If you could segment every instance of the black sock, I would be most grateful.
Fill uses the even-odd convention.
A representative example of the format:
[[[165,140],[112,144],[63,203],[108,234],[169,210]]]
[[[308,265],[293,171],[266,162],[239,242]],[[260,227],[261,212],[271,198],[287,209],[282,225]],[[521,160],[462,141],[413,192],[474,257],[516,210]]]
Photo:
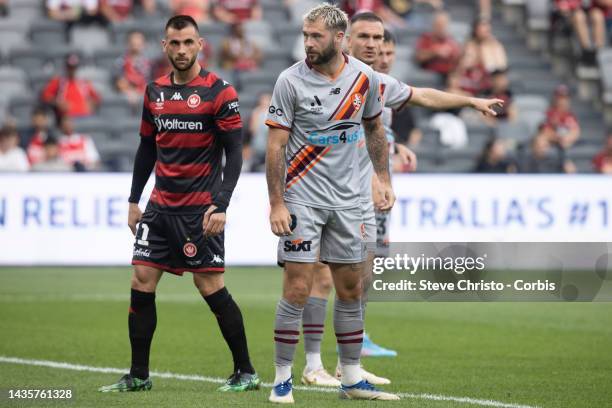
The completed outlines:
[[[141,292],[132,288],[131,293],[131,299],[128,322],[129,330],[129,335],[132,353],[132,360],[130,374],[135,377],[145,379],[149,377],[149,358],[151,342],[156,326],[157,319],[156,318],[155,293]]]
[[[231,351],[234,363],[234,371],[238,370],[251,374],[256,373],[250,362],[246,337],[241,311],[225,287],[208,296],[203,297],[216,317],[223,336]]]

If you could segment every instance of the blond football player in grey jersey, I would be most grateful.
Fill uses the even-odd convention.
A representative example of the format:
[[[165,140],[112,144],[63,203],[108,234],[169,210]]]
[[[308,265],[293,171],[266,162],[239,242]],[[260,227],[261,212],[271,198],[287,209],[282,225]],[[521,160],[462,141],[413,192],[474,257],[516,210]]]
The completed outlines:
[[[314,385],[333,385],[321,363],[320,346],[327,299],[331,290],[332,279],[328,266],[323,263],[316,264],[314,283],[307,303],[304,310],[304,333],[307,364],[302,377],[302,382]],[[493,107],[503,102],[497,99],[484,99],[464,97],[432,89],[411,87],[383,73],[379,73],[383,102],[386,108],[399,109],[408,103],[432,109],[447,109],[457,107],[471,107],[486,114],[495,115]],[[374,254],[376,235],[376,224],[374,208],[380,209],[379,183],[372,171],[372,164],[364,154],[365,150],[360,148],[361,205],[363,212],[364,232],[367,250],[363,254],[368,256],[363,279],[362,309],[364,316],[367,299],[367,289],[371,280],[371,265]],[[370,66],[375,62],[380,52],[384,37],[384,27],[382,21],[375,13],[363,12],[353,16],[347,44],[350,54]],[[387,378],[376,376],[362,368],[362,377],[372,384],[386,384],[390,382]],[[416,157],[406,148],[400,145],[402,160],[416,164]],[[383,123],[390,128],[392,112],[388,110],[383,113]],[[316,333],[312,333],[311,327],[319,328]]]
[[[368,152],[375,172],[380,182],[381,199],[379,205],[383,210],[391,210],[395,200],[388,167],[388,149],[380,116],[382,112],[379,78],[369,66],[341,52],[348,23],[347,15],[334,5],[322,4],[310,10],[304,18],[303,30],[306,58],[281,73],[274,88],[267,124],[270,128],[266,160],[266,171],[271,209],[270,222],[272,231],[280,237],[279,246],[285,264],[282,297],[277,306],[274,331],[276,376],[269,400],[278,403],[292,403],[292,366],[303,310],[313,283],[315,265],[320,260],[329,264],[337,295],[334,306],[334,324],[341,370],[340,396],[347,399],[398,400],[399,396],[379,391],[361,377],[360,354],[363,337],[363,321],[361,307],[361,282],[363,271],[362,211],[360,207],[358,145],[363,125]]]

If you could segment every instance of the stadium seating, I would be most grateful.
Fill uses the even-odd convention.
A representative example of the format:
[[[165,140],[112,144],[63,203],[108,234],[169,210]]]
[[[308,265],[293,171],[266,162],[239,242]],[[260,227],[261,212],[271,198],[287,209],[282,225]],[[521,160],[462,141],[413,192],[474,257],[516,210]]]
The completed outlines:
[[[46,18],[39,0],[11,1],[10,18],[0,18],[0,82],[3,92],[0,96],[0,120],[13,115],[20,126],[27,125],[41,89],[53,75],[63,71],[65,54],[77,51],[83,58],[78,76],[91,80],[104,100],[95,117],[78,122],[79,129],[92,135],[109,169],[130,169],[140,115],[114,87],[112,75],[117,59],[124,53],[127,34],[136,29],[145,34],[150,52],[159,53],[159,41],[168,12],[164,1],[159,3],[161,12],[155,16],[131,19],[104,27],[96,25],[75,26],[68,32],[64,25]],[[557,85],[568,79],[555,76],[553,72],[569,74],[569,83],[574,94],[583,88],[575,86],[576,72],[572,70],[559,71],[558,59],[546,57],[557,52],[549,49],[550,5],[548,0],[502,0],[502,12],[493,14],[493,32],[506,47],[510,68],[509,76],[519,119],[514,123],[500,123],[495,130],[481,123],[468,123],[469,147],[460,151],[441,150],[438,133],[426,125],[431,112],[421,109],[414,110],[418,122],[426,136],[418,148],[420,171],[471,171],[475,152],[479,152],[492,134],[524,143],[533,135],[544,117],[551,94]],[[317,0],[282,2],[275,0],[262,0],[263,20],[246,24],[245,34],[263,48],[264,56],[261,70],[236,75],[220,72],[223,77],[233,81],[240,92],[241,108],[246,123],[262,92],[271,92],[278,74],[292,63],[292,52],[300,35],[302,16]],[[603,140],[604,126],[601,115],[593,106],[604,106],[605,117],[612,123],[612,70],[604,68],[612,66],[612,48],[599,53],[600,91],[594,95],[595,101],[574,99],[573,107],[582,125],[582,135],[578,145],[568,152],[569,157],[576,160],[580,171],[591,172],[590,159]],[[443,88],[444,84],[437,75],[421,70],[413,61],[413,51],[416,38],[429,27],[432,11],[429,6],[418,4],[407,27],[392,29],[398,40],[397,59],[392,74],[414,86]],[[470,0],[446,1],[452,20],[449,31],[462,43],[469,35],[474,14],[474,2]],[[229,32],[229,26],[211,22],[200,25],[201,32],[216,56],[223,39]],[[213,57],[211,69],[218,70]],[[565,65],[570,63],[564,55]]]

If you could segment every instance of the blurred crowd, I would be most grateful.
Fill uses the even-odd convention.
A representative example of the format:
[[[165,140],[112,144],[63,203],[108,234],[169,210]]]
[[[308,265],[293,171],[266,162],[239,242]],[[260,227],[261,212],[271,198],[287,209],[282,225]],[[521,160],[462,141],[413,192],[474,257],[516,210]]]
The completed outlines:
[[[482,117],[466,110],[439,111],[430,117],[428,125],[438,131],[441,145],[450,149],[462,149],[469,145],[468,130],[471,124],[484,122],[493,129],[504,123],[514,123],[519,115],[509,77],[509,63],[505,45],[495,37],[491,26],[492,0],[475,1],[473,23],[467,39],[455,38],[449,29],[452,22],[443,0],[343,0],[338,2],[349,15],[369,9],[380,15],[389,27],[407,27],[422,24],[412,13],[416,6],[431,7],[434,16],[414,43],[414,62],[422,69],[438,76],[448,92],[504,99],[505,104],[496,117]],[[74,124],[95,114],[104,100],[91,81],[78,77],[82,57],[76,52],[65,56],[64,68],[47,82],[40,93],[38,106],[33,111],[30,127],[19,134],[17,124],[9,118],[0,131],[0,171],[90,171],[100,169],[100,156],[91,137],[75,131]],[[256,71],[261,68],[264,56],[260,47],[245,34],[244,23],[262,20],[262,8],[258,0],[44,0],[47,18],[66,24],[67,31],[76,25],[111,25],[134,18],[188,13],[203,25],[213,22],[227,24],[231,29],[216,50],[207,42],[198,60],[203,67],[217,67],[232,74],[232,81],[240,81],[240,73]],[[569,87],[560,84],[551,96],[545,117],[533,126],[534,133],[523,140],[501,137],[491,137],[474,163],[474,173],[572,173],[577,170],[565,152],[581,140],[581,125],[572,110],[572,93]],[[554,30],[573,30],[581,43],[583,63],[594,64],[598,49],[605,47],[612,27],[612,0],[552,0],[553,10],[551,17]],[[146,83],[168,72],[171,68],[167,59],[148,50],[145,33],[132,30],[126,37],[124,53],[115,62],[112,77],[115,90],[126,98],[135,113],[139,110]],[[254,109],[244,119],[244,142],[245,171],[257,171],[262,169],[266,146],[267,130],[264,122],[271,96],[265,91],[259,95]],[[424,137],[409,108],[395,113],[394,126],[397,141],[418,150]],[[608,133],[600,152],[592,159],[594,172],[612,173],[612,132]],[[9,0],[0,0],[0,17],[11,13]],[[289,7],[300,0],[285,0],[283,4]]]

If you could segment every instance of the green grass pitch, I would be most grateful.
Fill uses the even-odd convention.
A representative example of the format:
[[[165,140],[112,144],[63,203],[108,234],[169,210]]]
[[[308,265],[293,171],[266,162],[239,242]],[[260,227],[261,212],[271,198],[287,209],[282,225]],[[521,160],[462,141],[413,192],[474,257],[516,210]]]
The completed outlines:
[[[367,330],[375,341],[400,352],[398,358],[364,358],[366,368],[392,379],[393,384],[384,388],[391,391],[419,395],[424,394],[494,401],[488,406],[508,407],[512,404],[552,408],[569,407],[612,407],[612,304],[510,303],[371,303],[368,308]],[[0,356],[54,361],[97,367],[128,368],[130,355],[127,333],[130,269],[126,268],[0,268]],[[268,407],[268,387],[256,392],[229,395],[216,392],[217,384],[201,381],[155,378],[152,392],[121,394],[99,394],[96,387],[114,382],[120,375],[0,362],[0,406],[58,406],[103,407],[151,406],[160,407]],[[157,292],[158,323],[151,354],[151,369],[156,371],[224,378],[230,374],[231,359],[210,311],[193,286],[190,273],[181,278],[164,275]],[[244,313],[252,359],[262,379],[269,383],[273,378],[273,354],[272,329],[275,306],[280,294],[281,274],[279,268],[228,268],[225,282]],[[406,397],[399,402],[383,403],[340,401],[335,393],[297,390],[293,393],[298,407],[352,407],[389,405],[399,407],[468,407],[487,406],[478,401],[436,400],[430,397]],[[73,402],[7,401],[6,390],[10,388],[72,388],[76,396]],[[324,362],[329,370],[335,367],[335,345],[330,312],[323,346]],[[304,358],[300,341],[294,369],[295,383],[299,382]]]

